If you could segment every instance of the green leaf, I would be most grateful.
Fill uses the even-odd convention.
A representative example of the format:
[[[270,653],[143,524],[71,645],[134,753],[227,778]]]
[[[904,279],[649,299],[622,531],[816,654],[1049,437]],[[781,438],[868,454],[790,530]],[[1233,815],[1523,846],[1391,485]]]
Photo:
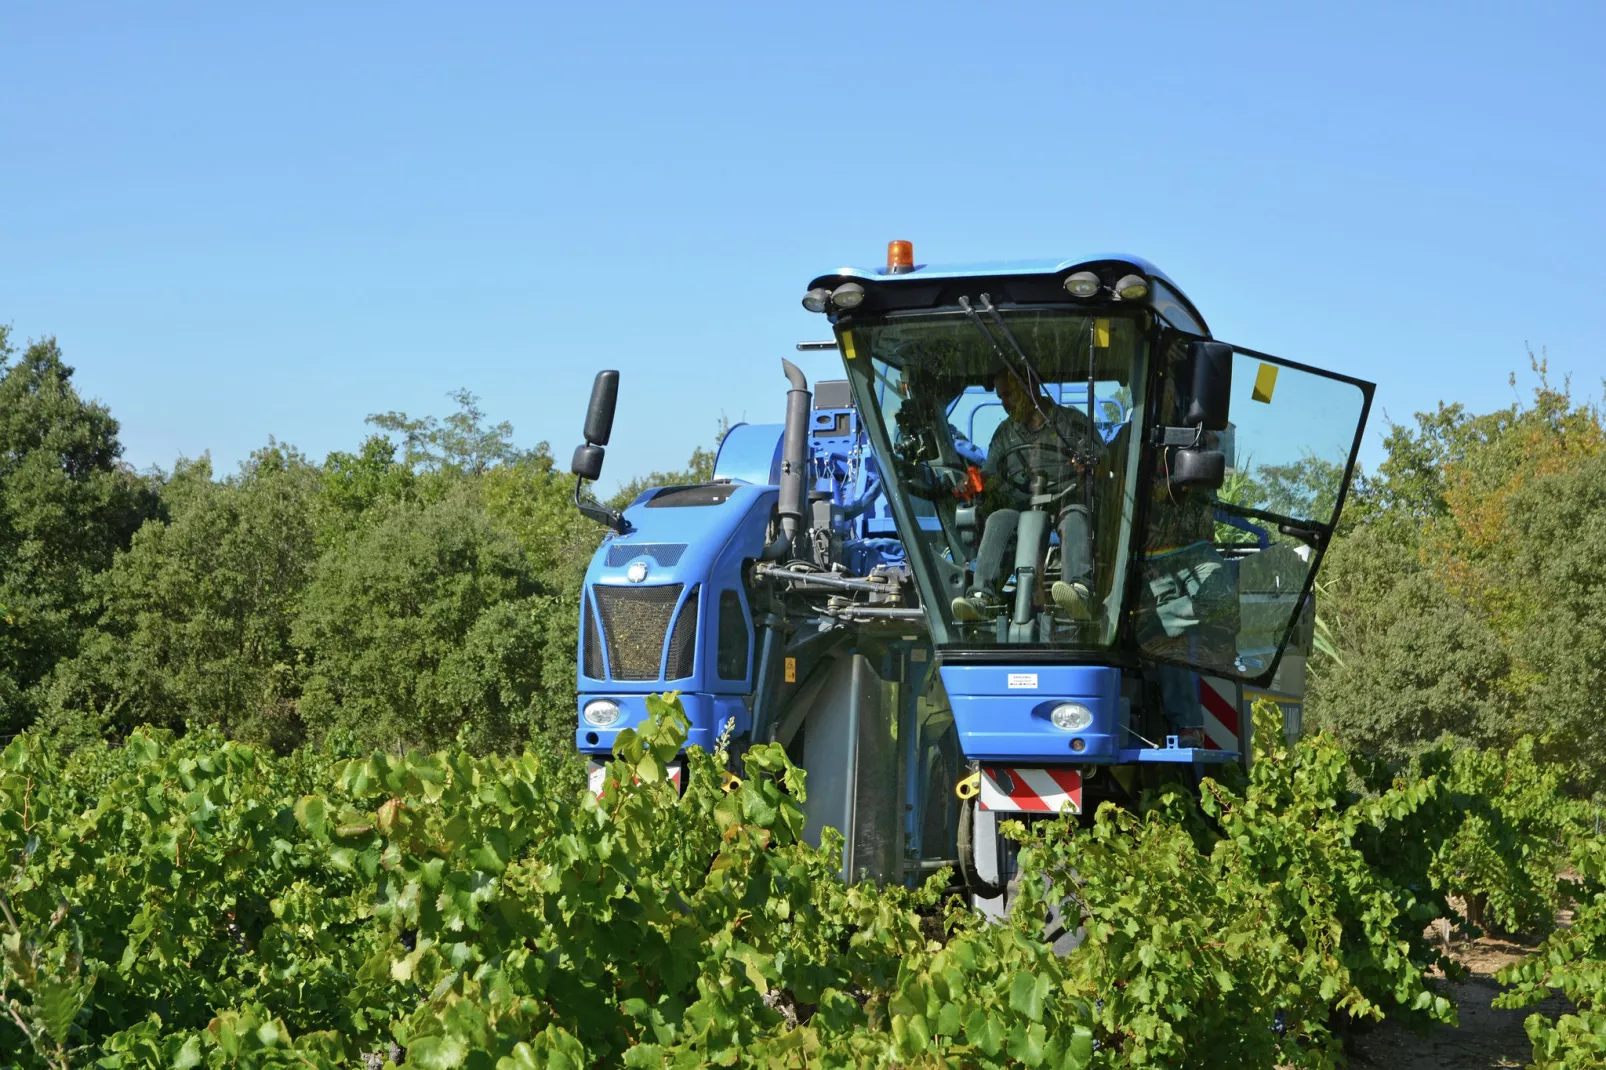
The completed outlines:
[[[312,835],[322,838],[326,833],[328,809],[326,802],[319,796],[307,795],[298,800],[293,809],[297,822]]]
[[[468,1045],[460,1038],[453,1036],[432,1036],[415,1039],[407,1045],[406,1068],[421,1070],[451,1070],[462,1065],[468,1053]]]
[[[635,776],[644,784],[658,783],[663,777],[663,766],[653,754],[648,753],[635,765]]]
[[[1046,977],[1036,977],[1024,971],[1018,971],[1013,976],[1010,989],[1010,1005],[1012,1009],[1024,1015],[1033,1022],[1041,1021],[1043,1009],[1043,1001],[1048,991],[1050,983]]]
[[[72,1023],[84,1001],[85,995],[76,985],[42,974],[35,983],[34,988],[43,1021],[50,1038],[60,1045],[66,1044]]]
[[[997,1020],[987,1011],[981,1008],[973,1010],[967,1020],[965,1031],[967,1039],[988,1056],[996,1056],[1002,1050],[1005,1037],[1004,1030]]]
[[[1010,1053],[1025,1066],[1032,1067],[1042,1065],[1045,1055],[1046,1031],[1040,1022],[1018,1024],[1010,1035]]]
[[[173,1062],[173,1070],[190,1070],[201,1065],[203,1060],[201,1041],[199,1035],[191,1035],[183,1044]]]
[[[0,763],[4,768],[13,772],[20,772],[24,770],[30,757],[29,740],[27,736],[17,736],[6,748],[0,758]]]

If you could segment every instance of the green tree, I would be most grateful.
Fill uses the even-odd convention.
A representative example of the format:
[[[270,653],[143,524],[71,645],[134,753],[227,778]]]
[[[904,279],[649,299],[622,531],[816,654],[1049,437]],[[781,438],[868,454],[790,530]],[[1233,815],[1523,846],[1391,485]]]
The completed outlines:
[[[122,462],[117,423],[104,405],[83,400],[72,383],[73,374],[52,337],[30,344],[14,363],[8,328],[0,327],[0,546],[0,604],[6,607],[8,620],[0,626],[0,735],[16,732],[31,722],[38,708],[37,686],[60,659],[71,656],[96,616],[91,582],[158,506],[152,490]]]
[[[314,507],[319,488],[319,471],[292,449],[273,443],[253,454],[235,477],[213,482],[209,460],[179,464],[172,479],[171,522],[149,521],[102,579],[104,612],[100,625],[85,642],[82,653],[58,667],[48,687],[48,721],[67,735],[123,734],[140,722],[181,726],[216,725],[234,737],[286,749],[301,741],[303,733],[297,711],[299,659],[289,640],[294,611],[316,557]]]
[[[1572,765],[1591,789],[1606,787],[1606,757],[1599,748],[1599,726],[1606,717],[1606,542],[1606,454],[1575,459],[1567,469],[1548,472],[1512,491],[1503,503],[1483,575],[1472,585],[1482,596],[1512,658],[1513,670],[1504,687],[1512,709],[1512,731],[1536,734],[1543,756]]]
[[[1501,688],[1510,668],[1510,658],[1498,635],[1474,609],[1454,595],[1436,572],[1419,564],[1414,552],[1367,526],[1336,540],[1327,556],[1318,608],[1339,658],[1314,658],[1307,703],[1312,727],[1331,730],[1350,747],[1397,761],[1405,759],[1446,734],[1478,745],[1494,745],[1511,735],[1510,710]]]
[[[474,746],[499,749],[520,743],[541,730],[552,711],[543,703],[546,661],[554,656],[550,628],[562,632],[563,608],[531,574],[517,540],[491,521],[468,487],[433,503],[401,502],[383,505],[374,521],[328,549],[318,561],[293,628],[293,640],[310,666],[299,713],[313,733],[344,732],[379,746],[443,745],[465,728]],[[572,673],[573,651],[564,649],[565,671]]]
[[[1549,382],[1542,358],[1531,364],[1538,382],[1530,401],[1476,416],[1452,404],[1389,432],[1387,458],[1356,496],[1355,520],[1333,544],[1325,566],[1320,612],[1337,647],[1337,658],[1320,656],[1312,661],[1311,719],[1344,735],[1351,743],[1393,758],[1413,753],[1441,731],[1483,745],[1505,746],[1524,732],[1536,736],[1542,757],[1568,763],[1578,788],[1606,787],[1606,761],[1593,743],[1594,727],[1606,712],[1600,682],[1605,679],[1606,571],[1599,549],[1606,526],[1606,432],[1599,407]]]
[[[494,522],[518,541],[533,572],[543,578],[556,591],[577,593],[586,568],[606,529],[579,514],[573,502],[573,477],[557,467],[546,442],[513,462],[496,466],[475,481],[475,492]]]
[[[434,417],[413,418],[396,411],[368,416],[368,422],[382,430],[401,435],[404,465],[416,471],[480,475],[495,465],[514,462],[525,454],[512,443],[512,425],[505,421],[487,427],[476,395],[466,389],[458,389],[448,395],[457,405],[457,410],[442,421]]]
[[[357,453],[334,451],[329,454],[322,468],[318,523],[320,545],[325,546],[362,526],[364,518],[376,515],[376,507],[380,504],[419,500],[419,479],[413,468],[396,459],[396,444],[384,435],[373,435],[365,440]]]

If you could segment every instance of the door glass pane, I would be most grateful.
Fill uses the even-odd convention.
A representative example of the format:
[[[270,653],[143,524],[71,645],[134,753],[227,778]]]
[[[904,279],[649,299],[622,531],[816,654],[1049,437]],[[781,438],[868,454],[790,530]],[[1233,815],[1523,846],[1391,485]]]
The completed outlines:
[[[1260,355],[1238,351],[1233,354],[1229,421],[1225,430],[1205,433],[1205,447],[1225,454],[1226,477],[1219,490],[1180,485],[1171,478],[1180,451],[1175,447],[1156,450],[1139,588],[1137,631],[1146,654],[1224,676],[1254,679],[1269,671],[1304,597],[1305,588],[1335,517],[1369,399],[1366,385],[1295,367]],[[1161,425],[1181,427],[1190,397],[1193,373],[1185,340],[1168,351],[1157,418]]]

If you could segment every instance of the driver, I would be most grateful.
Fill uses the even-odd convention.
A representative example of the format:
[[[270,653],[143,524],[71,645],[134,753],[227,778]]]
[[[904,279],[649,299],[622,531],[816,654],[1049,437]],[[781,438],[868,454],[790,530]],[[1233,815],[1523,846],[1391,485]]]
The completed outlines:
[[[982,472],[997,505],[987,518],[977,556],[972,593],[954,599],[951,610],[958,621],[977,621],[1000,606],[997,589],[1010,539],[1014,536],[1021,510],[1030,507],[1034,478],[1043,477],[1043,493],[1050,497],[1049,508],[1056,512],[1062,555],[1061,579],[1053,584],[1050,594],[1055,604],[1076,619],[1090,619],[1093,614],[1091,525],[1083,495],[1082,469],[1072,451],[1080,451],[1095,464],[1102,460],[1104,445],[1085,413],[1055,404],[1040,388],[1026,384],[1007,368],[996,375],[994,385],[1007,415],[992,438]]]

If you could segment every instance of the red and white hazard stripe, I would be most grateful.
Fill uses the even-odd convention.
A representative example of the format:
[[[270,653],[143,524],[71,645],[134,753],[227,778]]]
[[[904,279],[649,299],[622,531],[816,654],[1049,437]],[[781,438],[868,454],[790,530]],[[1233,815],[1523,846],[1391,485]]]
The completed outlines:
[[[1004,766],[983,766],[980,771],[979,798],[980,810],[987,811],[1050,813],[1068,812],[1081,814],[1082,788],[1080,772],[1071,769]]]
[[[1239,723],[1238,690],[1236,684],[1218,678],[1200,677],[1200,695],[1204,713],[1204,731],[1206,739],[1205,749],[1232,751],[1239,751]]]
[[[588,782],[591,792],[599,798],[605,790],[607,768],[605,764],[593,760],[588,763]],[[668,765],[669,781],[679,790],[681,786],[682,763],[677,760]]]

